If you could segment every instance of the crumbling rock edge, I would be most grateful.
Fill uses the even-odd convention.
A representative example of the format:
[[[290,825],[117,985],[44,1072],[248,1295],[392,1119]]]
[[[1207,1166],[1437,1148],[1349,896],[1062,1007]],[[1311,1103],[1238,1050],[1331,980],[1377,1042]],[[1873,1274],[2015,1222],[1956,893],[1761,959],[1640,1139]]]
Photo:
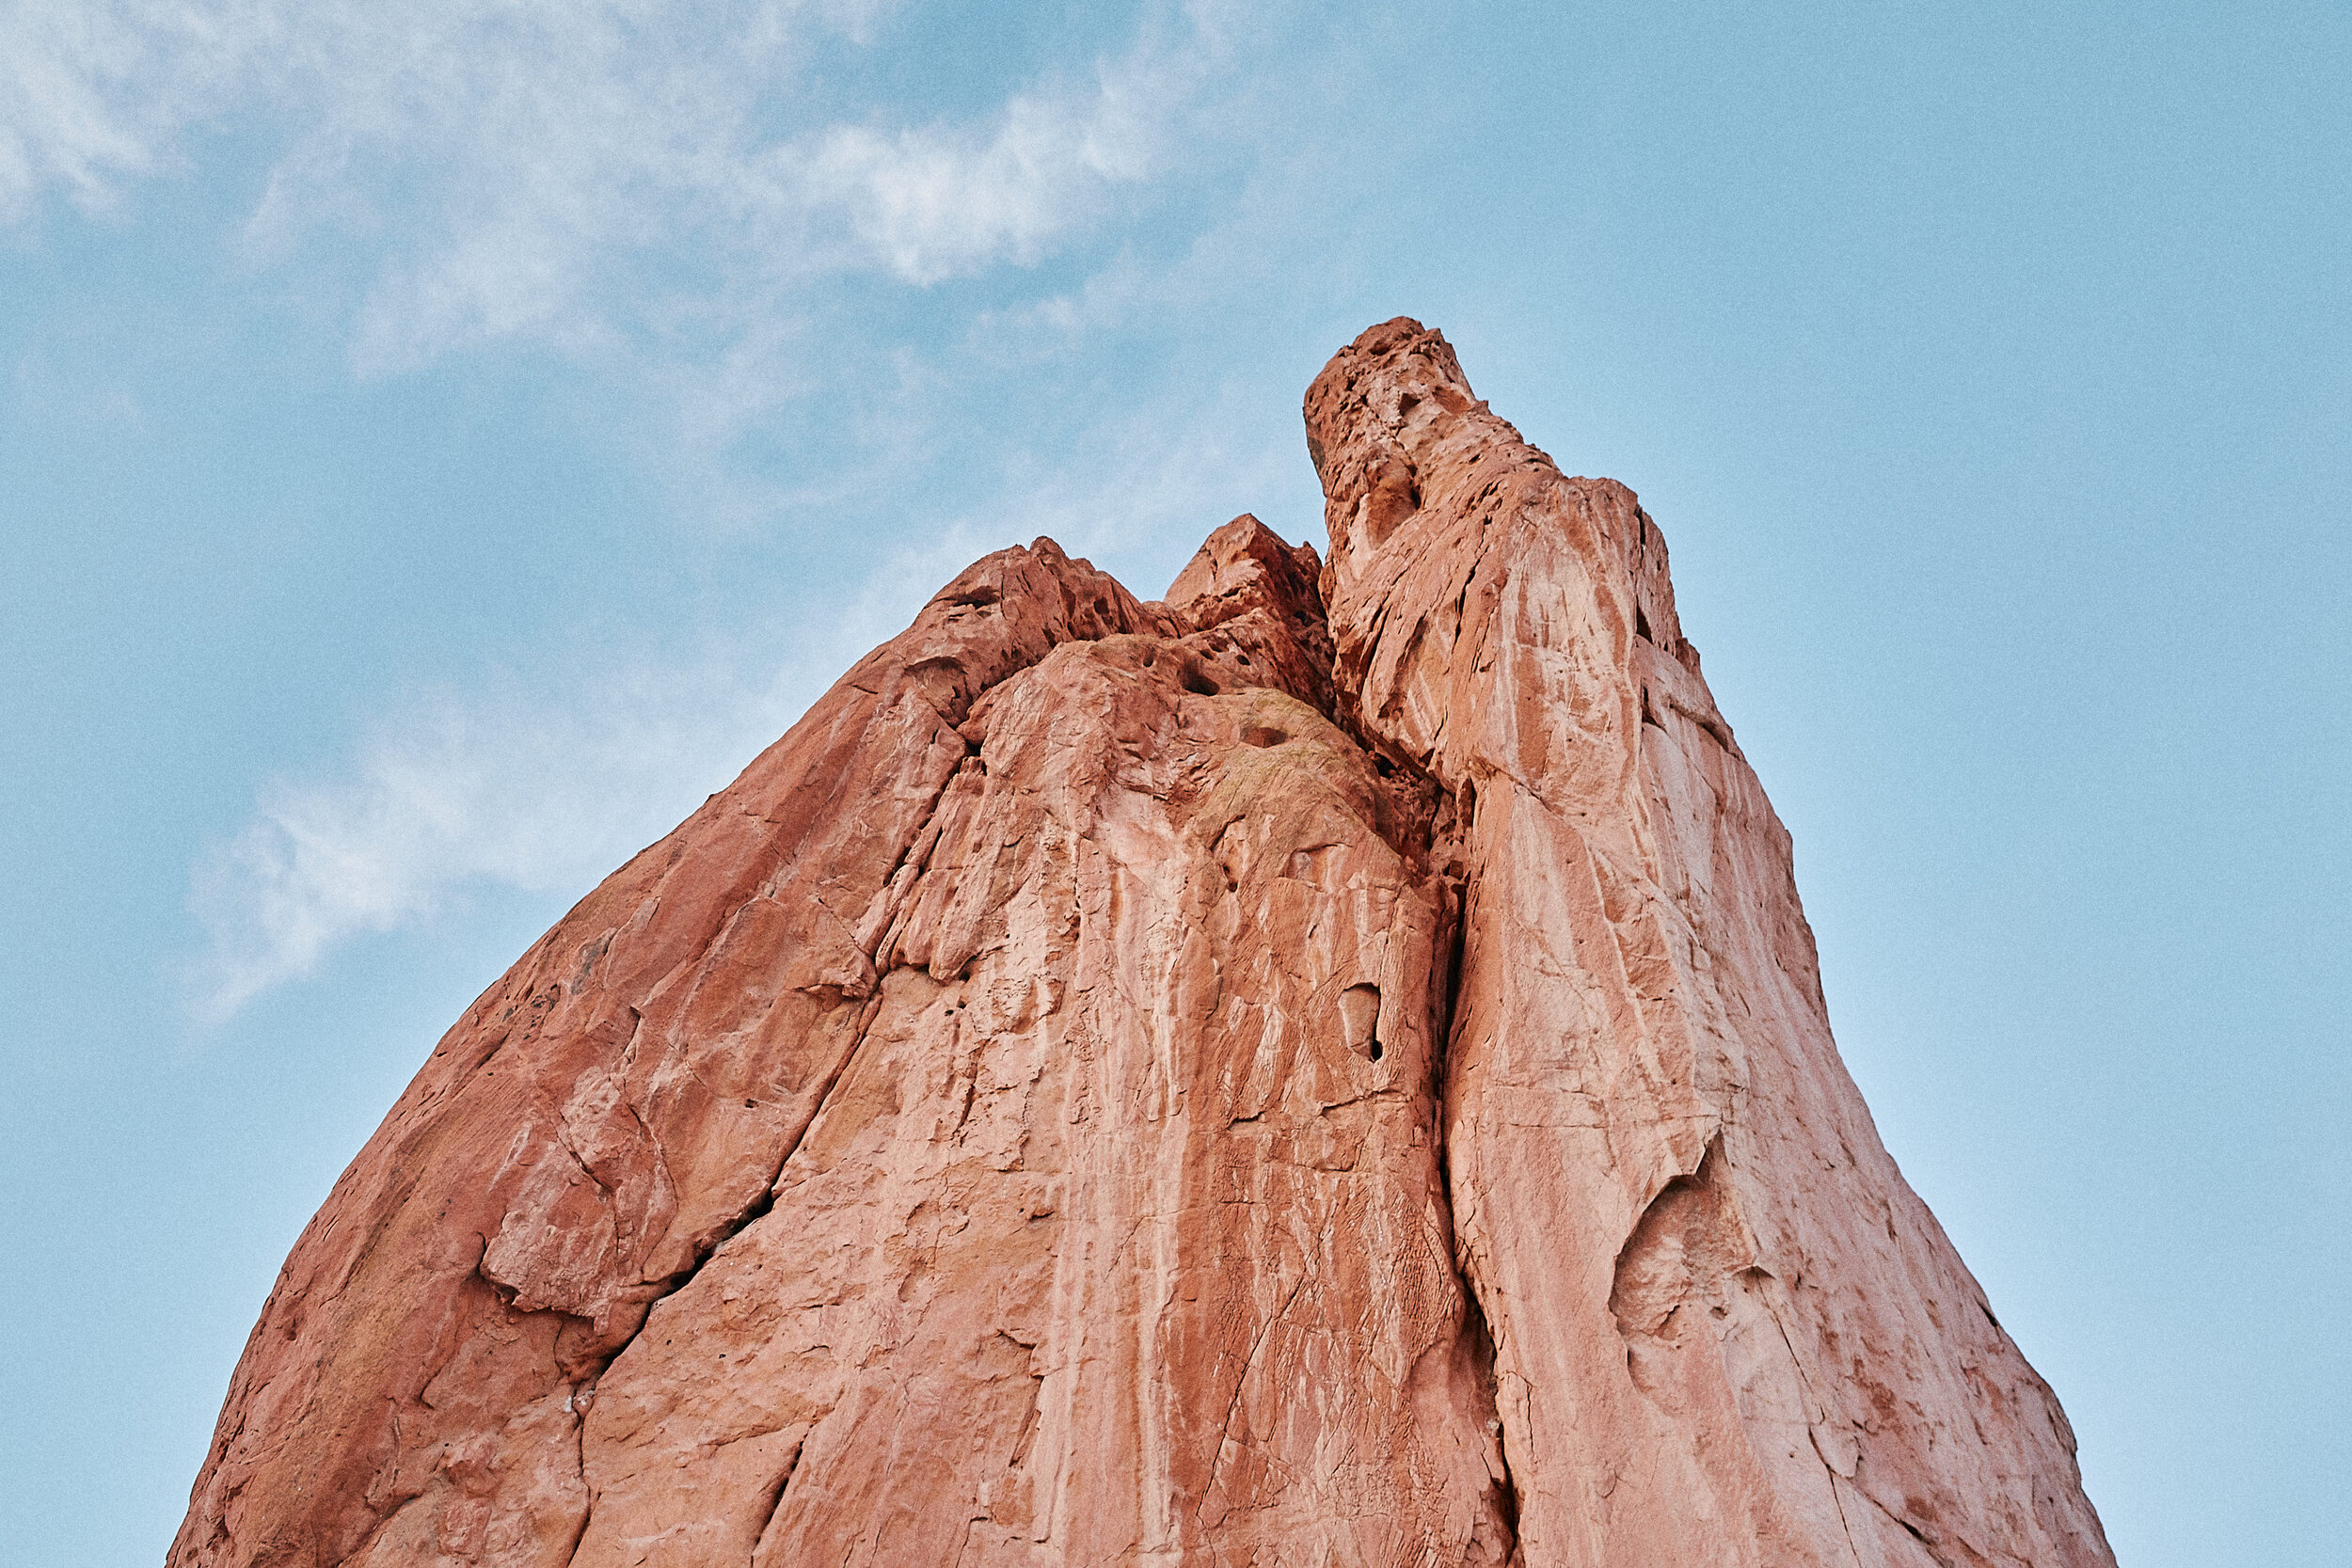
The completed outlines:
[[[454,1026],[296,1245],[247,1347],[171,1560],[174,1564],[1184,1561],[1590,1564],[1757,1563],[2111,1564],[2063,1417],[1885,1152],[1836,1056],[1782,831],[1682,637],[1659,531],[1622,485],[1567,477],[1476,399],[1443,337],[1400,318],[1343,349],[1307,393],[1308,447],[1326,489],[1328,559],[1237,517],[1150,604],[1044,539],[969,567],[720,795],[581,902]]]

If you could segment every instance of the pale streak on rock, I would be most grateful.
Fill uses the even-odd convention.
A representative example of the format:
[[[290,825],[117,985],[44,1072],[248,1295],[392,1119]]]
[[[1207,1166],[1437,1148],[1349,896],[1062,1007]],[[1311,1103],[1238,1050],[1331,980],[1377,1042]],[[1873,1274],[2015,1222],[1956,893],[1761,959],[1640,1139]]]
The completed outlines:
[[[1329,499],[1330,562],[1242,517],[1214,533],[1162,603],[1146,604],[1046,541],[976,563],[701,812],[586,898],[453,1029],[296,1245],[242,1361],[171,1561],[181,1565],[1008,1563],[2108,1563],[2061,1417],[1883,1149],[1834,1050],[1781,832],[1680,637],[1658,533],[1621,486],[1565,479],[1475,401],[1441,338],[1400,320],[1343,350],[1308,395],[1309,442]]]

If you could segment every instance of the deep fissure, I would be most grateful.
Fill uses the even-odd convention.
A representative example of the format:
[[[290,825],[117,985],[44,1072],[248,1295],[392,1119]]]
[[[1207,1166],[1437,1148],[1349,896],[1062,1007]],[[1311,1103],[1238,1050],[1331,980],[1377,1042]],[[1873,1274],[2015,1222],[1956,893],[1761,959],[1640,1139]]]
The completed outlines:
[[[1508,1538],[1502,1545],[1507,1559],[1517,1560],[1521,1500],[1500,1413],[1497,1344],[1479,1292],[1474,1267],[1461,1238],[1454,1210],[1454,1180],[1449,1128],[1459,1053],[1456,1040],[1472,887],[1459,853],[1470,810],[1455,792],[1439,788],[1430,844],[1431,874],[1441,890],[1448,928],[1437,949],[1443,971],[1431,978],[1439,1000],[1433,1040],[1433,1141],[1449,1260],[1463,1304],[1463,1330],[1479,1374],[1499,1476],[1493,1481],[1493,1500]]]
[[[755,1561],[761,1547],[767,1544],[770,1531],[773,1529],[791,1482],[797,1473],[800,1462],[806,1449],[809,1434],[805,1433],[794,1449],[784,1473],[776,1483],[764,1513],[760,1527],[754,1538],[753,1557]]]

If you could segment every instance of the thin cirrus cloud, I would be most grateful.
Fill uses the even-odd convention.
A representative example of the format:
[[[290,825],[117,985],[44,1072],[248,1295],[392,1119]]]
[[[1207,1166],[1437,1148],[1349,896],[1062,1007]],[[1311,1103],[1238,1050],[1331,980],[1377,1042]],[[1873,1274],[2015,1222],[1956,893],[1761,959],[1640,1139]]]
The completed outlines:
[[[578,887],[673,823],[702,794],[720,786],[775,730],[804,695],[787,675],[760,689],[732,689],[699,711],[679,712],[677,671],[627,678],[552,707],[515,692],[421,700],[378,724],[345,763],[324,777],[272,782],[241,831],[200,855],[192,876],[191,904],[209,943],[187,975],[192,1013],[204,1024],[220,1024],[265,991],[310,975],[335,948],[364,933],[389,931],[428,920],[469,887],[492,884],[540,894]]]
[[[1093,91],[1084,98],[1026,94],[1014,98],[981,136],[964,128],[937,127],[884,133],[864,126],[836,126],[823,132],[807,150],[801,189],[810,210],[833,214],[901,280],[925,284],[999,261],[1028,261],[1114,186],[1141,182],[1164,151],[1167,125],[1206,72],[1201,55],[1138,51],[1135,56],[1101,66]]]
[[[868,48],[893,0],[698,6],[683,0],[435,0],[402,7],[246,0],[15,0],[0,31],[0,222],[26,220],[52,193],[91,212],[128,207],[141,181],[187,168],[208,132],[258,129],[269,158],[242,246],[257,265],[288,265],[318,238],[322,268],[365,257],[351,347],[361,373],[399,373],[462,347],[512,340],[581,354],[625,346],[641,355],[682,309],[744,331],[789,288],[864,270],[920,285],[1039,256],[1114,208],[1117,192],[1144,184],[1184,140],[1172,131],[1225,54],[1216,8],[1198,5],[1172,27],[1148,13],[1127,51],[1012,93],[994,110],[961,119],[894,124],[893,104],[830,104],[830,119],[800,111],[821,50]]]
[[[217,177],[209,160],[238,160],[230,187],[259,191],[225,242],[239,263],[328,303],[360,377],[403,374],[459,352],[554,352],[653,388],[707,459],[806,392],[800,359],[843,346],[793,325],[824,316],[830,282],[863,276],[906,290],[1041,260],[1115,225],[1198,153],[1204,105],[1231,63],[1223,0],[1142,8],[1125,49],[1019,85],[993,105],[946,119],[815,91],[825,53],[882,48],[896,0],[697,6],[679,0],[439,0],[397,7],[298,0],[0,0],[0,227],[36,228],[57,204],[135,226],[142,189],[159,180]],[[245,824],[198,855],[189,895],[206,943],[185,975],[194,1014],[217,1024],[361,936],[426,923],[471,886],[545,892],[584,885],[737,771],[816,691],[806,662],[768,679],[705,679],[693,670],[647,670],[559,690],[492,690],[399,705],[339,762],[263,786]],[[938,579],[973,542],[953,526],[932,542],[958,558],[898,563],[876,582]],[[894,630],[904,609],[851,610],[839,646]],[[707,693],[681,713],[677,691]]]
[[[835,673],[845,649],[861,650],[904,624],[933,582],[946,580],[981,546],[970,524],[946,526],[918,546],[898,550],[827,626],[805,627],[791,657],[749,675],[742,657],[612,666],[580,674],[562,689],[511,680],[485,690],[416,695],[375,722],[347,756],[307,776],[273,779],[240,830],[202,850],[192,871],[190,903],[206,941],[182,975],[189,1014],[202,1027],[219,1026],[266,992],[306,978],[352,940],[424,924],[475,889],[497,886],[539,895],[579,892],[676,823],[776,738]]]

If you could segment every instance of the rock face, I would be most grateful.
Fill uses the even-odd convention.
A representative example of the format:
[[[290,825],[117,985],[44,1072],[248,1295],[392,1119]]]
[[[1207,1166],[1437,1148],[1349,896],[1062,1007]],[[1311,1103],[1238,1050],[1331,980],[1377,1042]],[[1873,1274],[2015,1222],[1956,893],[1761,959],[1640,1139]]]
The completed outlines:
[[[722,793],[576,908],[453,1028],[296,1244],[246,1351],[170,1562],[180,1565],[1070,1564],[2109,1565],[2063,1416],[1886,1153],[1834,1049],[1784,833],[1714,705],[1677,618],[1659,532],[1621,485],[1565,477],[1475,399],[1442,337],[1399,319],[1343,349],[1307,394],[1308,442],[1327,494],[1328,562],[1243,517],[1216,531],[1159,604],[1041,542],[977,562]]]

